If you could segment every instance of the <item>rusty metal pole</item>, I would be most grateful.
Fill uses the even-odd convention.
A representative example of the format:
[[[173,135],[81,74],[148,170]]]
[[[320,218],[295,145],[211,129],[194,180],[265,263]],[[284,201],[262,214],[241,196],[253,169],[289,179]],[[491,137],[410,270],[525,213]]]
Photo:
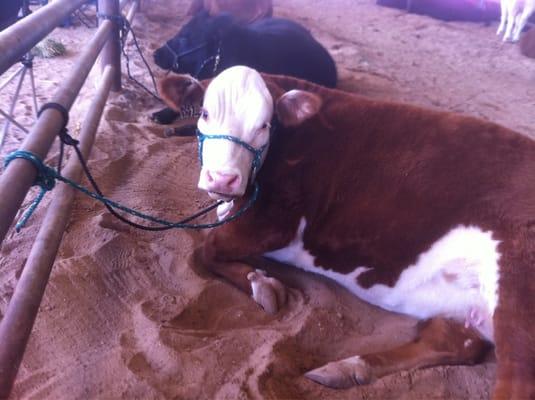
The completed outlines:
[[[99,24],[107,20],[113,21],[114,25],[110,37],[103,50],[101,56],[101,69],[104,70],[107,65],[111,65],[114,69],[115,73],[112,85],[112,91],[116,92],[121,90],[121,49],[119,23],[118,18],[121,16],[120,11],[120,5],[119,0],[98,0],[99,18]]]
[[[14,159],[0,176],[0,244],[1,244],[20,206],[32,184],[36,176],[35,167],[28,161],[21,159]],[[89,43],[84,49],[70,73],[53,96],[51,101],[62,105],[69,110],[78,94],[108,37],[114,23],[106,20],[99,28]],[[41,115],[19,149],[31,152],[44,159],[63,124],[63,117],[56,109],[47,109]]]
[[[0,400],[8,397],[15,379],[49,278],[50,273],[66,227],[70,217],[71,208],[75,193],[73,188],[61,183],[54,191],[54,196],[31,250],[4,317],[0,323]],[[114,75],[113,67],[108,66],[104,72],[102,80],[81,129],[80,138],[80,149],[86,160],[89,156],[95,135],[110,89]],[[65,177],[78,182],[81,178],[82,168],[75,154],[71,151],[71,155],[63,171]]]

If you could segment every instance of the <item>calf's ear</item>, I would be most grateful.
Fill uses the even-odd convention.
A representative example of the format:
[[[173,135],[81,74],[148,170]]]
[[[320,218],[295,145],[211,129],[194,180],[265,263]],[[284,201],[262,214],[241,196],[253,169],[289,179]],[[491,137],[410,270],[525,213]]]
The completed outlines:
[[[278,119],[284,126],[295,126],[300,124],[317,114],[321,108],[322,104],[322,99],[317,95],[313,93],[301,90],[292,90],[283,94],[276,102],[276,111]]]
[[[178,75],[165,78],[159,82],[159,92],[163,100],[168,106],[176,111],[179,111],[181,107],[187,104],[190,105],[197,105],[202,103],[204,93],[204,89],[200,82],[188,75]]]

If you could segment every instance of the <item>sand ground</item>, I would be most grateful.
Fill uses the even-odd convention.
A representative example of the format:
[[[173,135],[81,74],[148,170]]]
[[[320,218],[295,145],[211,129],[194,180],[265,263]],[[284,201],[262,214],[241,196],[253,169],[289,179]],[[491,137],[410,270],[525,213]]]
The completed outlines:
[[[13,399],[257,399],[476,399],[489,397],[495,372],[493,357],[478,366],[438,367],[392,375],[367,386],[340,391],[329,390],[303,378],[302,373],[327,361],[395,346],[413,336],[415,320],[368,306],[330,281],[277,264],[264,266],[291,288],[289,305],[276,316],[268,316],[245,295],[205,273],[196,270],[189,259],[193,249],[202,241],[202,233],[189,231],[154,233],[136,231],[111,220],[102,206],[79,195],[12,394]],[[520,55],[516,45],[502,44],[494,34],[498,24],[448,23],[376,6],[372,0],[275,0],[275,14],[302,22],[331,51],[338,65],[341,89],[377,98],[408,102],[437,109],[459,112],[496,122],[535,138],[535,62]],[[106,194],[135,208],[175,220],[211,202],[195,186],[199,168],[193,138],[165,138],[162,127],[152,124],[146,117],[161,105],[125,79],[123,91],[110,97],[89,166]],[[187,1],[146,0],[133,26],[147,55],[173,35],[184,21]],[[0,317],[5,310],[49,201],[45,200],[27,227],[19,234],[11,233],[2,246],[0,257]],[[53,94],[94,29],[79,26],[57,30],[51,35],[66,44],[69,53],[60,58],[36,61],[37,92],[41,105]],[[71,112],[70,130],[76,135],[90,101],[98,74],[93,73]],[[24,125],[32,124],[29,85],[25,85],[16,115]],[[25,134],[13,128],[1,155],[17,148]],[[131,66],[136,77],[150,83],[140,60],[136,58]],[[10,90],[0,93],[1,108],[7,108]],[[48,161],[54,161],[58,151],[54,148]]]

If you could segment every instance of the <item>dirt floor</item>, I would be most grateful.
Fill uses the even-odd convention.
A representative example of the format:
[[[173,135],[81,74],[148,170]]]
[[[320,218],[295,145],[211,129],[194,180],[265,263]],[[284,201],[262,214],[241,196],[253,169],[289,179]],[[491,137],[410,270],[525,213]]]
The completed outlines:
[[[489,399],[496,370],[492,355],[481,365],[441,367],[394,374],[369,385],[340,391],[324,388],[302,377],[304,372],[331,360],[392,347],[412,337],[416,320],[370,307],[330,281],[281,265],[264,265],[291,288],[289,305],[275,316],[267,315],[244,294],[202,272],[196,271],[189,256],[202,239],[201,233],[186,231],[146,234],[113,221],[100,205],[79,195],[13,391],[13,399],[257,399]],[[275,0],[275,15],[295,19],[308,27],[333,55],[338,65],[341,89],[376,98],[408,102],[432,108],[463,113],[494,121],[535,138],[535,61],[521,56],[516,45],[504,44],[494,35],[498,24],[448,23],[376,6],[373,0]],[[193,138],[165,138],[162,127],[152,124],[146,117],[161,105],[125,79],[123,91],[110,98],[89,165],[105,193],[118,201],[159,216],[177,219],[211,202],[195,187],[199,167]],[[187,0],[146,0],[133,26],[147,55],[176,32],[185,19]],[[11,233],[2,246],[0,265],[0,316],[5,310],[48,205],[51,194],[20,234]],[[51,35],[65,43],[68,55],[50,60],[36,60],[35,71],[40,105],[54,93],[94,29],[80,26],[57,30]],[[97,76],[93,73],[71,113],[70,129],[75,135],[89,105]],[[32,121],[29,85],[25,85],[16,116],[28,127]],[[1,156],[17,148],[26,135],[12,128]],[[150,82],[139,58],[131,64],[135,77]],[[7,108],[8,90],[0,95],[2,108]],[[56,148],[48,161],[55,160]]]

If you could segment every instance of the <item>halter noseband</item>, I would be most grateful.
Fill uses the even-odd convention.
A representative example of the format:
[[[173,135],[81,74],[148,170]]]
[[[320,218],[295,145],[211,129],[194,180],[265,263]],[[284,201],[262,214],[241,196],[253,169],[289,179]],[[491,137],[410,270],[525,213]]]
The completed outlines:
[[[181,58],[204,48],[208,46],[209,42],[204,43],[193,48],[185,51],[179,54],[172,48],[168,41],[164,44],[168,51],[172,54],[173,58],[173,62],[170,70],[178,71],[180,66],[179,62]],[[199,68],[193,77],[198,77],[205,67],[210,61],[214,60],[214,66],[212,71],[213,75],[215,75],[220,63],[221,55],[221,46],[222,44],[220,39],[217,50],[215,55],[210,56],[204,60]]]
[[[248,143],[234,136],[230,135],[221,134],[211,135],[204,134],[197,128],[198,148],[199,159],[202,167],[203,164],[203,147],[205,139],[211,139],[228,140],[239,145],[249,151],[253,156],[251,167],[251,181],[255,177],[257,173],[261,166],[262,161],[262,157],[265,151],[269,145],[274,129],[275,124],[271,122],[270,127],[270,138],[267,143],[259,148],[255,148]]]

